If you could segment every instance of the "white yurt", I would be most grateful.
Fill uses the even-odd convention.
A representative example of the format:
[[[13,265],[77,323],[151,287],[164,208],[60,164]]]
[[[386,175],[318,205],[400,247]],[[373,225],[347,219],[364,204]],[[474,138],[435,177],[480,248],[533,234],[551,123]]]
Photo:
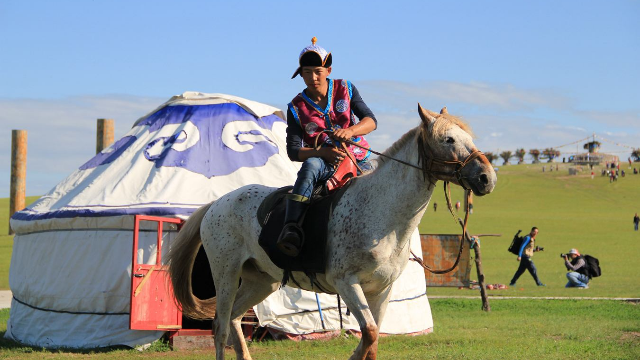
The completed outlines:
[[[50,348],[61,347],[87,348],[123,345],[134,347],[147,344],[162,337],[162,331],[129,330],[131,283],[133,218],[136,214],[186,218],[198,208],[241,186],[254,183],[277,187],[293,184],[298,168],[286,155],[286,125],[282,111],[267,105],[229,95],[187,92],[171,99],[137,121],[126,135],[81,166],[53,189],[27,208],[13,215],[11,225],[15,232],[9,279],[13,296],[10,316],[5,337],[26,344]],[[342,305],[342,323],[335,296],[313,294],[285,286],[254,308],[260,324],[294,336],[344,328],[357,330],[357,324]],[[411,261],[393,289],[382,332],[396,334],[429,332],[433,326],[422,269]],[[139,264],[156,264],[156,233],[142,231],[136,255]],[[170,245],[177,232],[168,230],[162,237],[162,247]],[[411,246],[415,254],[421,254],[419,237],[416,230]]]

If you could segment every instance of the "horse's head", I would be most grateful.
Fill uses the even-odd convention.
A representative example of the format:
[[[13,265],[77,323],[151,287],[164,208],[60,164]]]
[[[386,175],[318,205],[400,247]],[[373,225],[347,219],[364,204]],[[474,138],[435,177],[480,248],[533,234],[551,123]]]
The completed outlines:
[[[419,155],[422,169],[425,176],[439,180],[448,181],[461,186],[466,189],[471,189],[473,193],[480,196],[488,194],[494,189],[497,179],[493,167],[486,157],[475,146],[472,140],[472,134],[469,126],[458,118],[448,114],[446,107],[438,114],[424,109],[418,104],[419,114],[422,120],[418,139],[419,145]]]

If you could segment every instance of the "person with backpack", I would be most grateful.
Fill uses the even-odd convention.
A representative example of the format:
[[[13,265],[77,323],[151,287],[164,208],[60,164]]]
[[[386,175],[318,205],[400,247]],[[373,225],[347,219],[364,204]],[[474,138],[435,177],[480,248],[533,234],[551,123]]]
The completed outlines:
[[[528,270],[538,286],[547,286],[541,282],[537,275],[537,269],[531,259],[535,251],[540,251],[541,248],[535,246],[535,238],[539,231],[537,227],[532,227],[530,234],[524,237],[518,253],[517,261],[521,262],[509,285],[511,286],[515,286],[516,282],[523,273]]]
[[[586,262],[583,256],[579,253],[577,249],[573,248],[568,254],[562,254],[565,261],[565,266],[569,271],[566,275],[568,282],[565,286],[565,288],[576,287],[580,289],[587,289],[590,278],[589,270]]]

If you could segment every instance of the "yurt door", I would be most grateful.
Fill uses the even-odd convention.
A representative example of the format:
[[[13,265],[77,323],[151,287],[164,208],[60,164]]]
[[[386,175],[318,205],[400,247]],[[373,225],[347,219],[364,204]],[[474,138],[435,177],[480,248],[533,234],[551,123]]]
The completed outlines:
[[[182,328],[182,314],[175,304],[171,285],[167,278],[168,274],[166,266],[162,265],[162,242],[165,222],[173,225],[168,225],[178,229],[182,223],[181,219],[157,217],[141,215],[135,215],[133,243],[130,323],[130,329],[137,330],[149,330],[162,331],[177,330]],[[156,260],[155,264],[138,264],[138,256],[140,225],[141,221],[157,222],[157,231]]]

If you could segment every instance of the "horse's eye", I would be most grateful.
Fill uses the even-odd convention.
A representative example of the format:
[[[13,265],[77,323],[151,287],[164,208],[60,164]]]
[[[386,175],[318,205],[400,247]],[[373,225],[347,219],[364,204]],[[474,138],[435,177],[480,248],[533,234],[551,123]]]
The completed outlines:
[[[446,140],[447,143],[450,144],[454,144],[455,142],[455,140],[451,137],[447,137]]]

